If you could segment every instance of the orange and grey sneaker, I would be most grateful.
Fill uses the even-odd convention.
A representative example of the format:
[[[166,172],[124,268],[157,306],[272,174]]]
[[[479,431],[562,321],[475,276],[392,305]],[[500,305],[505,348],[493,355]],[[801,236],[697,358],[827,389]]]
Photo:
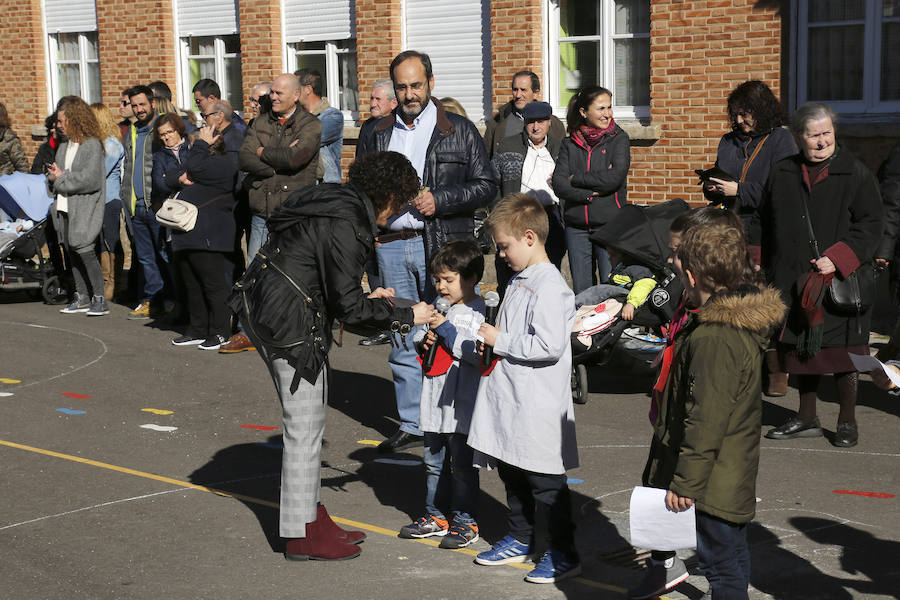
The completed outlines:
[[[428,514],[418,519],[410,525],[402,527],[399,533],[399,537],[407,539],[417,539],[435,536],[445,536],[448,532],[449,528],[448,521],[444,518]]]
[[[458,549],[466,547],[479,540],[479,530],[477,525],[474,521],[470,523],[464,523],[454,520],[451,524],[448,532],[441,541],[439,547],[449,549]]]
[[[141,320],[150,318],[150,301],[144,301],[128,314],[128,320]]]

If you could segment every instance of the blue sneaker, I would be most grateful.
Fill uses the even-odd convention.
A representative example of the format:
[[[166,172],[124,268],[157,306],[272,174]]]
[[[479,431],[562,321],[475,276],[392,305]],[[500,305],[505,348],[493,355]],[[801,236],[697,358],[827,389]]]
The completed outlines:
[[[508,535],[495,543],[492,549],[478,554],[475,559],[475,563],[487,566],[526,562],[533,551],[533,546],[523,543]]]
[[[567,578],[576,576],[581,574],[582,568],[579,560],[577,556],[571,557],[556,549],[551,549],[544,552],[536,568],[527,574],[524,579],[529,582],[534,583],[553,583]]]

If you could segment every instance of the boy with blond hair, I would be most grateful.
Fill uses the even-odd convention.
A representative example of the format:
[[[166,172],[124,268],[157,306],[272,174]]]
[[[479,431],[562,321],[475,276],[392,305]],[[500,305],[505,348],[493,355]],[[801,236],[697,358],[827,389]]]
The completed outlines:
[[[478,334],[500,360],[480,386],[469,432],[469,445],[476,450],[476,465],[496,465],[507,492],[509,534],[475,559],[479,565],[497,565],[526,561],[534,549],[534,527],[536,510],[545,511],[550,546],[524,580],[534,583],[550,583],[580,574],[582,566],[574,544],[574,532],[566,470],[578,466],[573,407],[570,387],[571,359],[570,333],[575,318],[574,295],[543,248],[550,228],[545,210],[535,198],[524,194],[510,194],[499,203],[486,222],[492,233],[499,253],[515,273],[510,280],[495,326],[483,323]]]

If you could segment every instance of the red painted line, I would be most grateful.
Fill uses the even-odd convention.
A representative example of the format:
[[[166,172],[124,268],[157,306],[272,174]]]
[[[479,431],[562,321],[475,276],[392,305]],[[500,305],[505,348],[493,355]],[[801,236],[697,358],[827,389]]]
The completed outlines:
[[[245,424],[240,426],[242,428],[252,429],[256,430],[265,431],[273,431],[279,428],[275,426],[267,426],[255,425]]]
[[[74,393],[62,393],[61,395],[72,398],[77,399],[89,399],[93,396]]]
[[[856,495],[866,497],[876,498],[883,499],[894,498],[895,494],[887,493],[872,492],[849,490],[833,490],[834,493],[852,495]]]

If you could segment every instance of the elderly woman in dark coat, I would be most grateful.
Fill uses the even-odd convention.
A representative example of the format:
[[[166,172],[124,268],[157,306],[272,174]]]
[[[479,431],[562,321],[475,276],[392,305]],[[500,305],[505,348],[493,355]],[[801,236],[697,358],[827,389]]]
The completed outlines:
[[[203,127],[199,131],[185,161],[172,167],[163,175],[171,188],[176,187],[173,182],[177,181],[182,187],[178,197],[197,206],[198,212],[194,228],[186,232],[173,230],[171,242],[176,264],[184,284],[189,316],[189,326],[186,334],[173,340],[174,345],[195,345],[204,350],[218,350],[230,332],[230,312],[226,305],[230,285],[225,276],[225,256],[232,250],[236,225],[233,213],[235,202],[234,189],[238,168],[236,155],[226,152],[224,141],[214,127]]]
[[[802,153],[776,163],[766,186],[763,209],[763,220],[766,237],[763,242],[763,265],[790,307],[787,321],[778,339],[779,358],[787,372],[798,376],[800,404],[797,416],[766,434],[769,439],[822,436],[822,431],[816,413],[816,393],[822,374],[834,374],[840,405],[834,445],[847,448],[857,444],[858,432],[855,417],[858,377],[848,353],[867,354],[871,311],[854,314],[841,311],[830,302],[827,289],[835,278],[843,279],[873,259],[882,231],[882,206],[877,184],[871,172],[835,141],[835,112],[825,104],[811,103],[799,108],[793,116],[790,128]],[[813,245],[807,224],[806,210],[818,250]]]

